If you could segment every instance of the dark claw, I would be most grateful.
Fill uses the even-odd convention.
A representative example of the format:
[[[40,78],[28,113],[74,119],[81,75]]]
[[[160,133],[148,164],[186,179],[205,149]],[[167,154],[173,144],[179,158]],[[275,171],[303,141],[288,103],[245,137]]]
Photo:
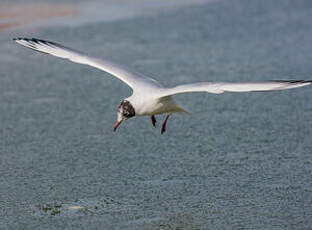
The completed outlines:
[[[151,118],[153,126],[156,127],[156,119],[154,115],[152,115]]]
[[[166,130],[164,126],[163,126],[161,130],[161,134],[163,134]]]
[[[168,119],[170,115],[167,115],[165,119],[165,120],[162,125],[161,134],[163,134],[166,130],[166,124]]]

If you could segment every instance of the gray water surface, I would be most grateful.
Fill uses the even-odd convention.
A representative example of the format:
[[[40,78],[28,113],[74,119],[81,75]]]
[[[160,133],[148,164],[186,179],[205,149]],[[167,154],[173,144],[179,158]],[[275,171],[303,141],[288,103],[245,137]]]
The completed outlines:
[[[116,21],[101,21],[73,26],[35,26],[0,33],[0,229],[311,229],[312,223],[312,140],[312,87],[277,92],[233,94],[229,93],[219,95],[194,93],[175,97],[180,103],[193,112],[192,116],[173,116],[169,119],[166,133],[160,136],[160,125],[165,116],[157,116],[158,126],[154,129],[148,116],[135,118],[123,123],[115,134],[112,130],[120,101],[131,93],[128,87],[108,74],[86,66],[72,63],[26,49],[10,40],[16,36],[36,37],[58,42],[99,57],[105,57],[152,77],[169,86],[184,83],[202,81],[259,81],[275,79],[312,79],[312,2],[307,0],[249,0],[225,1],[221,0],[198,5],[187,6],[150,15],[143,15]],[[73,206],[83,207],[80,209],[69,209]]]

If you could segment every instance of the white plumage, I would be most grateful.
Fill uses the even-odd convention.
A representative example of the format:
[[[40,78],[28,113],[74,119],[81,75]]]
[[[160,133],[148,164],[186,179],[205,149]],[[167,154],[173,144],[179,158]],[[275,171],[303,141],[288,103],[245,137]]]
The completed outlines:
[[[154,126],[156,121],[154,115],[165,113],[168,114],[165,121],[162,126],[162,133],[165,131],[166,123],[170,115],[175,112],[184,113],[188,113],[180,106],[179,106],[171,96],[177,94],[192,92],[205,92],[217,94],[225,92],[244,92],[281,90],[295,88],[310,85],[312,81],[296,80],[285,80],[258,82],[242,83],[212,82],[202,82],[190,84],[185,84],[170,88],[163,87],[155,80],[130,70],[118,64],[112,62],[108,60],[91,57],[86,54],[53,42],[32,38],[33,39],[23,38],[16,38],[15,41],[20,44],[31,49],[62,58],[68,59],[77,63],[89,65],[109,73],[124,82],[132,88],[133,92],[131,96],[127,98],[122,102],[118,111],[118,119],[114,129],[115,131],[121,122],[135,115],[147,115],[151,116]],[[133,106],[132,114],[129,112]]]

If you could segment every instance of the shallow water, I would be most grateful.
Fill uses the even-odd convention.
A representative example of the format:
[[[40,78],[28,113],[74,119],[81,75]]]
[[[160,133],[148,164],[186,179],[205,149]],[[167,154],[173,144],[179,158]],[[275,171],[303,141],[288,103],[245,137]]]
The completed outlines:
[[[192,94],[176,96],[177,100],[195,114],[191,116],[173,116],[169,119],[166,135],[160,135],[160,124],[164,117],[158,116],[158,128],[153,128],[149,118],[139,117],[123,123],[115,134],[112,130],[119,101],[131,94],[126,85],[100,71],[27,50],[11,41],[14,36],[36,37],[58,42],[100,57],[106,57],[152,77],[169,86],[196,81],[259,81],[273,79],[311,79],[312,42],[312,1],[301,1],[238,0],[234,1],[215,1],[130,17],[113,21],[97,20],[79,25],[34,25],[1,32],[0,41],[0,176],[0,229],[249,229],[309,229],[312,224],[312,186],[311,181],[312,159],[312,120],[311,87],[278,92],[211,95],[213,94]]]

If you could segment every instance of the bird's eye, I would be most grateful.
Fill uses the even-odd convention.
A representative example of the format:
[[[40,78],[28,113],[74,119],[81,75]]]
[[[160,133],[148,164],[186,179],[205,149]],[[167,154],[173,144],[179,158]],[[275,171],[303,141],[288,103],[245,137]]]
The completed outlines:
[[[125,108],[123,111],[123,115],[127,117],[129,116],[129,110],[128,112]]]

